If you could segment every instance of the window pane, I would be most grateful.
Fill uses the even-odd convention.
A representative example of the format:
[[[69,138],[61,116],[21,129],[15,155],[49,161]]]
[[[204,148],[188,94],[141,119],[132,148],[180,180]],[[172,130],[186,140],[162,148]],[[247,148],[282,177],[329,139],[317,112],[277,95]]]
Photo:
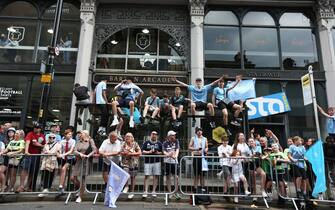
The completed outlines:
[[[133,29],[130,29],[129,46],[129,55],[143,55],[147,53],[151,55],[157,55],[157,29],[146,29],[150,32],[148,33],[143,33],[144,29],[142,28],[137,28]]]
[[[72,4],[68,3],[64,3],[63,5],[62,12],[62,20],[66,19],[70,19],[79,20],[80,18],[80,13],[79,9]],[[56,10],[56,4],[54,4],[44,11],[43,18],[44,19],[54,19]]]
[[[205,66],[209,68],[218,68],[222,67],[233,68],[241,68],[240,44],[239,33],[239,28],[235,27],[222,27],[206,26],[204,29],[204,36],[205,58]]]
[[[205,17],[205,21],[204,19],[205,24],[209,24],[226,25],[239,25],[239,22],[236,16],[233,12],[229,11],[210,11]]]
[[[250,12],[246,14],[243,19],[243,25],[260,25],[271,26],[275,26],[275,23],[272,17],[266,12]]]
[[[104,57],[104,55],[98,55],[97,62],[96,64],[97,68],[108,69],[125,69],[125,64],[126,60],[124,55],[123,57],[125,58],[117,58],[107,57],[109,56]]]
[[[316,45],[315,41],[315,37],[311,29],[280,29],[281,38],[281,42],[283,62],[284,69],[306,69],[308,65],[315,64],[317,65],[318,60],[317,57]]]
[[[332,31],[333,45],[335,50],[335,28],[333,28]]]
[[[0,45],[0,54],[3,54],[0,58],[0,63],[31,63],[33,54],[36,32],[36,25],[37,25],[35,20],[24,20],[26,21],[11,19],[2,19],[0,22],[0,32],[1,36]]]
[[[107,39],[103,44],[98,52],[100,54],[126,54],[126,50],[127,34],[128,29],[125,29],[114,34]]]
[[[307,27],[311,25],[310,23],[310,19],[306,17],[306,16],[301,13],[284,13],[281,17],[279,22],[280,24],[280,26],[307,26]]]
[[[2,10],[0,12],[0,16],[12,16],[37,17],[37,11],[35,7],[31,4],[27,2],[21,1],[17,1],[8,5]]]
[[[242,31],[244,58],[245,68],[279,68],[278,46],[277,39],[277,33],[276,29],[256,28],[243,28]]]

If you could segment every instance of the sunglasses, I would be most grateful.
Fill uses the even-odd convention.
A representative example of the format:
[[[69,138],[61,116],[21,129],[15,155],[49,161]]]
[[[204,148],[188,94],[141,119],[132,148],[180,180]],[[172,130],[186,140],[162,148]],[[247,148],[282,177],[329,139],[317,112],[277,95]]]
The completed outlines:
[[[55,139],[55,137],[49,137],[49,139]]]

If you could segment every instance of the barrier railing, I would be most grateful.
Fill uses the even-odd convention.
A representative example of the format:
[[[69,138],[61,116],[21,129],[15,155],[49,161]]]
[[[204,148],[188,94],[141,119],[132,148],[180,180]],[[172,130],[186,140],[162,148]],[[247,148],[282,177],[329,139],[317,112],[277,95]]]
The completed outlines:
[[[137,159],[134,168],[129,168],[127,162],[121,160],[122,156],[113,156],[112,160],[129,173],[130,177],[122,193],[128,195],[128,199],[132,199],[135,195],[140,195],[144,198],[150,196],[153,198],[160,195],[164,195],[165,205],[168,205],[169,196],[171,196],[177,192],[178,188],[178,164],[169,164],[163,160],[168,157],[162,155],[142,155],[138,157],[132,157]],[[100,194],[104,193],[104,192],[108,178],[107,178],[109,171],[109,160],[100,156],[95,156],[92,161],[93,172],[87,177],[85,191],[91,194],[95,194],[93,204],[95,204]],[[148,181],[152,178],[152,182]]]
[[[70,184],[70,177],[72,177],[72,166],[68,167],[69,168],[63,171],[67,172],[61,178],[62,166],[65,165],[65,160],[55,155],[47,154],[34,154],[26,155],[22,154],[12,155],[4,155],[6,154],[0,156],[1,162],[0,178],[1,177],[0,183],[2,183],[0,195],[29,194],[38,194],[38,197],[43,197],[51,194],[60,196],[67,195],[65,203],[67,204],[72,194],[77,193],[79,189],[74,189],[74,186]],[[63,190],[59,189],[60,179],[64,181]],[[67,156],[67,158],[75,160],[75,156]],[[66,187],[65,184],[66,179],[67,181]]]
[[[236,204],[239,198],[262,198],[267,208],[270,208],[266,199],[267,195],[264,195],[265,189],[265,184],[258,184],[259,182],[258,177],[255,172],[260,166],[255,162],[260,161],[258,158],[250,158],[234,157],[224,158],[217,156],[183,156],[180,161],[180,190],[182,194],[191,196],[193,205],[195,205],[195,196],[217,196],[226,198],[228,200],[233,197]],[[225,165],[223,168],[219,161],[226,160]],[[248,192],[250,188],[252,192]]]

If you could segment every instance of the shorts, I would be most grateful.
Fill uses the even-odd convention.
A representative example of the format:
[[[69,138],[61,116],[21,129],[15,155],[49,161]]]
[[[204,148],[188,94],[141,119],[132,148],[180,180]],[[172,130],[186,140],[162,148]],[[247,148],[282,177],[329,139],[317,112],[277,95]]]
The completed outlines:
[[[176,163],[164,163],[165,167],[165,174],[166,176],[173,175],[178,175],[178,164]]]
[[[76,161],[76,159],[75,158],[67,159],[67,160],[60,158],[57,159],[59,165],[63,166],[62,167],[67,163],[71,166],[75,165]]]
[[[223,101],[222,100],[217,103],[218,109],[222,110],[226,108],[229,109],[233,109],[233,107],[235,103],[234,102],[230,102],[227,104]]]
[[[30,176],[31,175],[35,172],[34,171],[39,169],[40,165],[40,156],[25,156],[22,161],[21,164],[22,169],[29,172]]]
[[[295,165],[293,165],[291,171],[292,169],[293,176],[294,178],[298,178],[301,177],[303,179],[307,179],[307,177],[306,172],[304,168],[301,168]]]
[[[200,158],[193,158],[193,172],[195,176],[201,175],[199,176],[204,176],[204,171],[202,171],[202,160],[201,156],[197,156]]]
[[[242,177],[245,177],[242,171],[238,171],[240,172],[232,173],[232,182],[235,183],[239,183]]]
[[[149,105],[148,111],[150,112],[154,112],[158,107],[152,106],[154,105]]]
[[[285,174],[283,173],[278,173],[276,178],[276,176],[275,171],[273,171],[273,177],[274,181],[277,181],[278,179],[278,182],[282,181],[282,183],[285,179],[284,178]]]
[[[128,99],[124,99],[122,98],[118,100],[118,104],[120,104],[117,106],[122,107],[129,108],[129,102],[134,100]]]
[[[138,168],[137,167],[133,168],[123,167],[123,171],[124,170],[131,176],[129,177],[133,177],[137,176]]]
[[[208,103],[203,103],[205,102],[197,101],[199,102],[195,102],[196,108],[196,110],[208,110],[208,106],[207,108]]]
[[[154,176],[152,175],[160,176],[161,174],[161,163],[159,162],[155,162],[157,163],[145,163],[144,166],[144,172],[145,176]]]
[[[228,179],[226,178],[231,177],[231,171],[233,169],[229,166],[224,165],[220,167],[222,168],[221,169],[224,179]]]

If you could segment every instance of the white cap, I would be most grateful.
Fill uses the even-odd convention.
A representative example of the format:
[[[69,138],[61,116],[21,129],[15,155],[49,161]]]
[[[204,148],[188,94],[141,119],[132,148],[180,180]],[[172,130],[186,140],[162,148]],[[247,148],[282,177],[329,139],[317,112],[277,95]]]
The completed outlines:
[[[176,132],[172,130],[170,130],[169,132],[168,130],[167,136],[177,135],[176,134]]]

